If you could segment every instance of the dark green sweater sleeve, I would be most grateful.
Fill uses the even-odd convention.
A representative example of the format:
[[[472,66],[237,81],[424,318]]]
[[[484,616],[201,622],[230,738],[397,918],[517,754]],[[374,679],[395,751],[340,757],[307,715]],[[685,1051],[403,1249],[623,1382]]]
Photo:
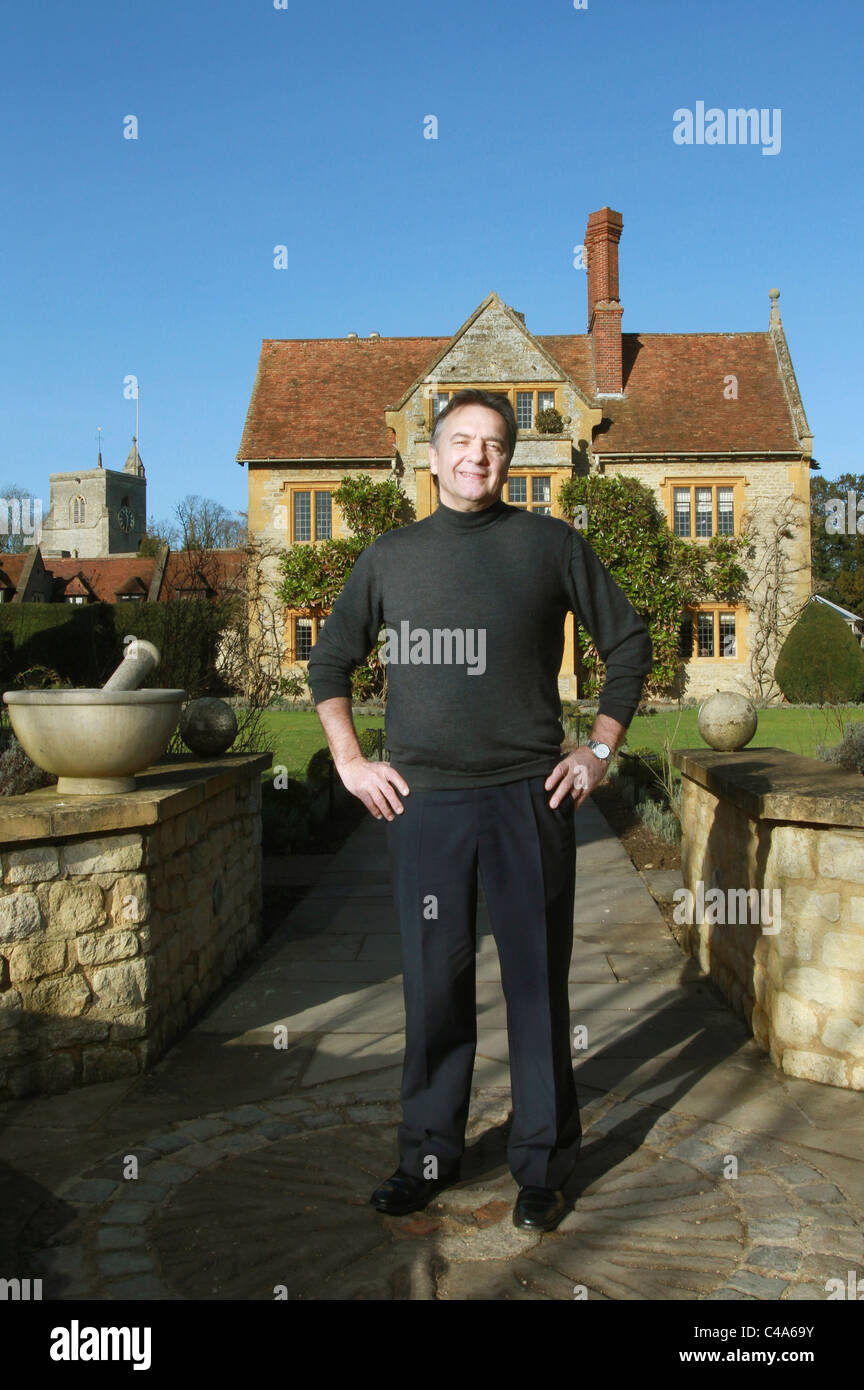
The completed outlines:
[[[376,543],[372,542],[358,557],[310,653],[307,675],[308,682],[315,704],[334,697],[351,697],[351,671],[366,659],[375,646],[382,621],[380,592],[376,563]]]
[[[598,712],[612,717],[625,728],[629,726],[639,704],[645,677],[651,672],[653,664],[653,648],[648,628],[616,581],[578,530],[573,530],[567,584],[572,609],[577,620],[591,637],[605,666],[605,681],[599,697]]]

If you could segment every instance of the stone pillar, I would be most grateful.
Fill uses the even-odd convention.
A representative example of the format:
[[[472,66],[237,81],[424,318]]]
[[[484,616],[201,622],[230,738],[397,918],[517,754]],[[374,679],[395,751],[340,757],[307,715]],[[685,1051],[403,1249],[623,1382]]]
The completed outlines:
[[[702,749],[676,750],[672,758],[683,774],[683,882],[691,895],[692,921],[684,921],[688,903],[682,898],[676,910],[692,954],[753,1031],[753,1036],[775,1064],[790,1075],[864,1091],[864,778],[776,748],[747,748],[731,754]]]
[[[169,758],[136,777],[137,791],[114,796],[59,798],[54,787],[2,800],[0,811],[0,1098],[64,1091],[76,1085],[134,1075],[154,1063],[261,938],[261,771],[272,763],[270,754],[229,754],[206,762],[190,756]]]

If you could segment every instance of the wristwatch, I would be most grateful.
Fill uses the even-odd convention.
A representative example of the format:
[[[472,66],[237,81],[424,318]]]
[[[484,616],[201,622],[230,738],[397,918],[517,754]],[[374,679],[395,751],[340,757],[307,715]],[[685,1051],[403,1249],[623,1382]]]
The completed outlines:
[[[611,754],[611,749],[607,744],[588,738],[586,742],[585,746],[591,750],[596,757],[604,761],[608,760]]]

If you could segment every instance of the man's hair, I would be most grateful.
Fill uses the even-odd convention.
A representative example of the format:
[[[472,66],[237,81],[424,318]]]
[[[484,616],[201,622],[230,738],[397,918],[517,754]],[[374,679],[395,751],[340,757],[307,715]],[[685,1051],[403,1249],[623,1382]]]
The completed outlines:
[[[440,429],[444,421],[453,411],[461,406],[475,404],[484,406],[497,412],[503,419],[507,431],[508,465],[512,459],[517,440],[517,425],[514,411],[508,397],[480,389],[466,388],[455,393],[436,418],[430,439],[430,444],[437,449]],[[431,474],[436,486],[438,486],[438,478],[436,474]]]

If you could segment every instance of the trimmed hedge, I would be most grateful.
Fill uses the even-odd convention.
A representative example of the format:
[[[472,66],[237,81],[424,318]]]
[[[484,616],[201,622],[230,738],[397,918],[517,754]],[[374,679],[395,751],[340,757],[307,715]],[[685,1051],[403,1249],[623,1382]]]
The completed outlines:
[[[215,668],[219,636],[234,615],[235,598],[230,597],[217,601],[176,599],[154,604],[125,603],[0,605],[0,688],[9,688],[20,673],[36,665],[49,667],[74,686],[100,688],[123,659],[123,637],[128,633],[153,642],[161,652],[161,662],[144,685],[150,688],[183,688],[191,698],[229,693]]]
[[[810,603],[804,609],[789,633],[777,658],[774,673],[775,679],[787,700],[794,703],[836,704],[849,701],[859,702],[864,692],[864,653],[846,622],[836,613],[823,604]]]

